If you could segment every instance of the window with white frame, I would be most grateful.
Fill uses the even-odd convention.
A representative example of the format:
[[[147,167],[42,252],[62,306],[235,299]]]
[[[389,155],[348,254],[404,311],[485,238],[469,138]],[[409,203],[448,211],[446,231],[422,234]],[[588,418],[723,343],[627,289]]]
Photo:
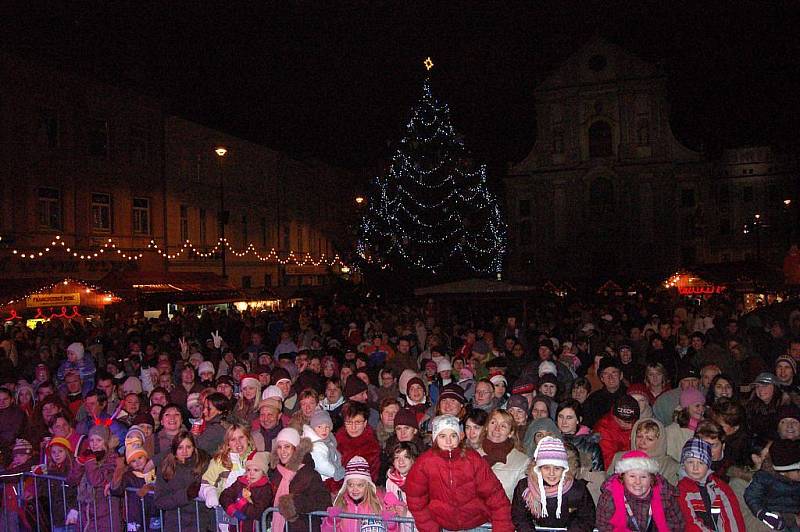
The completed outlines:
[[[91,216],[92,230],[96,232],[110,232],[112,229],[112,199],[110,194],[104,193],[91,193]]]
[[[37,190],[37,215],[39,228],[51,230],[60,230],[62,227],[62,216],[61,193],[60,189],[49,187],[39,187]]]

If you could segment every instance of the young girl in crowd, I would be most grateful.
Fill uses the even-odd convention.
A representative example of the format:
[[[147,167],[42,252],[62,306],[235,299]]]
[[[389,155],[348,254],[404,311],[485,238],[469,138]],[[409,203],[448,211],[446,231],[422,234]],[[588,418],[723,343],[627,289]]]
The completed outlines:
[[[387,498],[387,509],[392,511],[400,517],[412,517],[407,506],[407,497],[405,491],[405,485],[408,474],[411,468],[419,455],[419,451],[414,443],[406,442],[398,442],[390,451],[393,458],[391,467],[388,472],[386,482],[386,492],[393,495],[398,502],[393,506],[389,506]],[[403,523],[399,525],[400,532],[413,532],[414,528],[414,524]]]
[[[634,450],[625,453],[615,466],[615,474],[604,483],[597,506],[595,527],[601,532],[643,532],[647,531],[668,532],[684,530],[684,520],[677,503],[677,490],[658,474],[658,464],[643,451]]]
[[[77,501],[74,489],[62,490],[60,481],[38,478],[36,482],[36,493],[39,499],[39,521],[46,529],[48,522],[53,529],[65,525],[69,516],[71,522],[77,522]],[[64,437],[53,437],[46,446],[44,462],[33,469],[33,474],[44,475],[65,479],[75,466],[72,443]]]
[[[561,440],[547,436],[539,441],[526,478],[520,480],[514,491],[512,503],[512,520],[517,531],[522,532],[535,531],[537,527],[550,528],[565,528],[571,531],[592,531],[595,521],[595,504],[584,482],[574,478],[574,472],[570,470],[567,451]]]
[[[370,475],[369,465],[363,457],[355,456],[347,463],[344,483],[333,502],[332,506],[328,508],[328,517],[323,521],[321,531],[326,532],[336,531],[343,532],[358,532],[364,530],[368,530],[376,532],[397,529],[397,523],[386,520],[395,514],[388,512],[384,512],[384,497],[379,495]],[[343,512],[373,516],[360,519],[339,518]],[[396,505],[397,498],[392,494],[391,499]]]
[[[712,458],[710,445],[699,438],[691,438],[683,447],[681,458],[680,480],[678,484],[679,495],[678,502],[686,523],[686,530],[694,532],[745,532],[745,524],[736,496],[726,482],[715,475],[711,469]]]
[[[693,435],[698,425],[704,416],[706,399],[702,392],[695,388],[688,388],[681,392],[679,401],[680,409],[674,414],[673,418],[674,422],[665,428],[667,444],[667,454],[679,463],[683,446]]]
[[[164,532],[172,530],[196,530],[200,528],[196,516],[196,499],[200,490],[201,478],[209,462],[207,457],[203,451],[196,447],[194,436],[188,431],[183,428],[173,439],[170,447],[170,451],[159,466],[156,478],[155,495],[155,505],[158,510],[162,510],[163,520],[161,524]]]
[[[423,532],[438,531],[442,528],[454,530],[469,530],[490,521],[494,532],[513,531],[513,525],[510,519],[510,504],[500,483],[492,472],[487,462],[474,450],[465,448],[463,433],[457,417],[448,415],[434,417],[432,424],[433,445],[431,449],[421,455],[410,472],[405,485],[409,509],[414,517],[417,529]]]
[[[223,491],[219,498],[220,505],[230,517],[234,517],[240,520],[240,532],[255,532],[258,523],[264,511],[272,505],[274,496],[272,486],[267,476],[268,470],[268,460],[269,454],[264,452],[254,452],[247,458],[245,474],[239,477],[235,483]]]
[[[72,485],[78,485],[78,498],[83,514],[83,523],[96,523],[98,531],[119,531],[121,527],[121,518],[119,508],[119,500],[113,497],[108,498],[110,486],[116,465],[113,450],[117,446],[116,437],[112,435],[107,425],[98,419],[96,424],[90,428],[87,436],[88,448],[82,452],[77,461],[77,467],[73,468],[68,477],[68,483]]]
[[[118,457],[109,492],[116,497],[127,497],[127,502],[124,508],[127,513],[128,531],[132,532],[145,529],[144,523],[148,523],[147,528],[153,528],[152,520],[157,517],[152,497],[146,496],[155,489],[156,472],[154,464],[144,446],[138,441],[126,437],[126,446],[125,457]],[[136,492],[128,491],[128,488],[135,488]],[[143,509],[140,501],[144,502]]]

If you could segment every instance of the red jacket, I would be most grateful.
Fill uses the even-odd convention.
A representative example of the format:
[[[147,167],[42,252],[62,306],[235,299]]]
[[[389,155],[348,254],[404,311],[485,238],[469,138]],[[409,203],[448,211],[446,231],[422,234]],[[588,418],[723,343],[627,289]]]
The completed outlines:
[[[723,532],[745,532],[745,526],[738,500],[729,485],[712,473],[706,481],[706,488],[713,499],[711,503],[712,509],[717,510],[717,525],[716,530]],[[707,511],[700,492],[700,485],[695,481],[685,476],[678,483],[679,496],[678,502],[685,519],[685,530],[695,532],[706,532],[713,530],[706,525],[703,519],[703,514]]]
[[[631,438],[631,429],[625,429],[619,425],[615,419],[613,413],[610,412],[601,417],[595,426],[593,432],[600,435],[599,447],[600,446],[605,464],[612,464],[614,456],[617,452],[630,450]]]
[[[361,456],[367,461],[370,467],[370,473],[374,482],[377,482],[380,469],[381,457],[381,449],[373,429],[367,424],[364,431],[358,438],[353,438],[348,435],[346,431],[346,427],[342,426],[336,433],[337,446],[338,450],[341,455],[341,462],[343,466],[346,466],[350,459],[356,456]],[[336,486],[341,487],[341,480]]]
[[[407,497],[408,507],[414,517],[416,528],[421,532],[437,532],[443,528],[454,530],[463,530],[477,527],[487,522],[491,522],[493,532],[513,532],[510,503],[499,481],[483,458],[474,450],[468,449],[449,452],[431,448],[419,457],[410,470],[404,487]]]

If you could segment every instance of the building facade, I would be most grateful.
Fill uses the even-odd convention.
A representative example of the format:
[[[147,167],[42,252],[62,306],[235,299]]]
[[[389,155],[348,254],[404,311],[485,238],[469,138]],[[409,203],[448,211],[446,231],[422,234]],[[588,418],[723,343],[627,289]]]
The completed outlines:
[[[506,209],[511,240],[508,268],[511,279],[529,282],[546,278],[596,278],[614,271],[621,277],[653,277],[701,262],[733,261],[756,257],[748,254],[752,239],[743,225],[762,209],[766,210],[768,194],[786,199],[777,192],[789,184],[789,172],[791,162],[752,164],[753,173],[735,175],[744,151],[750,159],[776,158],[770,150],[732,150],[716,163],[681,144],[672,133],[664,75],[653,65],[598,37],[573,55],[534,90],[537,119],[536,141],[528,157],[510,167],[506,180]],[[762,227],[762,254],[771,256],[785,250],[785,243]],[[727,186],[729,206],[720,205]]]
[[[226,274],[232,286],[249,288],[321,284],[331,271],[320,259],[331,259],[346,237],[343,231],[349,216],[354,216],[348,172],[314,161],[297,161],[282,153],[162,112],[159,102],[46,65],[2,53],[0,67],[4,81],[0,90],[0,146],[6,155],[0,173],[0,279],[67,276],[96,281],[113,270],[222,272],[221,219],[225,218]],[[281,264],[291,253],[307,264]],[[228,150],[222,158],[214,150],[221,145]]]

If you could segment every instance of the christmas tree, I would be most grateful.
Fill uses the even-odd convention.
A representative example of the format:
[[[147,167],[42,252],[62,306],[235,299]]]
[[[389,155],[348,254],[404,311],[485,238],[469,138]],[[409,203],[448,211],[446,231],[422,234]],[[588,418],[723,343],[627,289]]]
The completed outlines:
[[[488,189],[485,166],[475,166],[460,137],[452,126],[448,106],[434,99],[429,78],[424,81],[422,98],[412,110],[406,129],[406,134],[400,141],[387,173],[375,179],[368,197],[367,210],[361,222],[358,255],[367,262],[398,270],[405,270],[415,275],[433,274],[451,278],[474,274],[495,275],[500,273],[506,248],[505,230],[497,200]]]

